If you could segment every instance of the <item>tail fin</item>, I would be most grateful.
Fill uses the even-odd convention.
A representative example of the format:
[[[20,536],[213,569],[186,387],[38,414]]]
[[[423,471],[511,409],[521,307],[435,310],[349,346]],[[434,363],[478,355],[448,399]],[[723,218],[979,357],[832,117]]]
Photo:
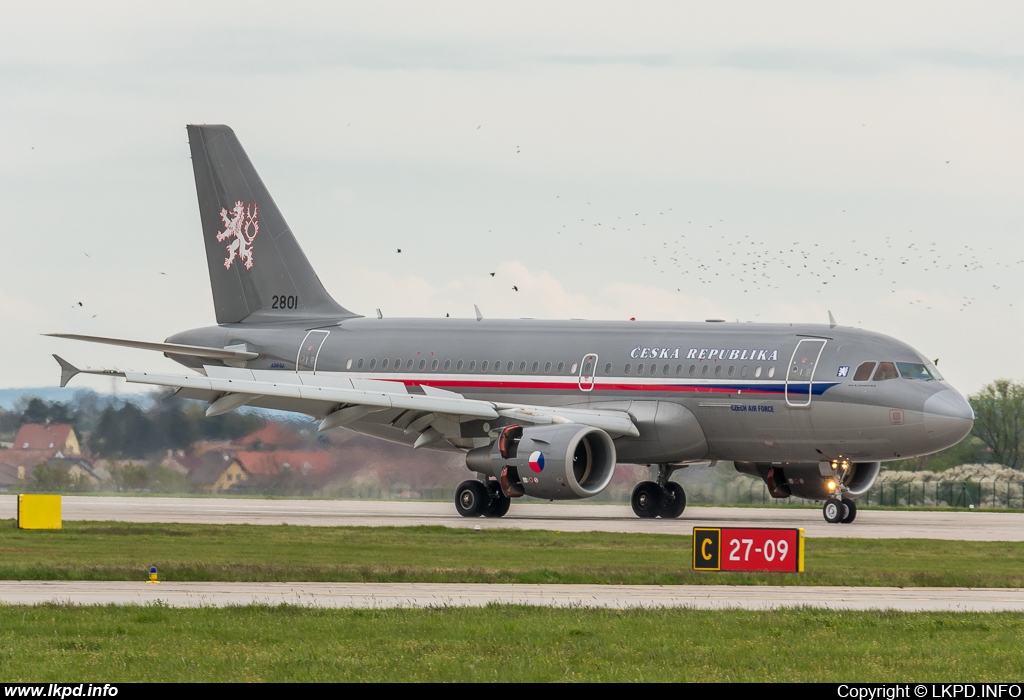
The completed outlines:
[[[224,125],[188,125],[188,132],[217,323],[254,323],[283,320],[320,319],[356,316],[335,302],[323,286],[232,130]]]

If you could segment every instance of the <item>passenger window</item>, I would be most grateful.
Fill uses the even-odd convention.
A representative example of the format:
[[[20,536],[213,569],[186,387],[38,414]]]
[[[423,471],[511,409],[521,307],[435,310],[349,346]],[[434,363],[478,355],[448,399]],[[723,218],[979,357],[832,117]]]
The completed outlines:
[[[639,375],[643,375],[645,367],[644,363],[639,363],[637,366],[637,374]]]
[[[653,376],[655,375],[657,371],[657,367],[656,365],[652,363],[650,367],[650,375]]]
[[[371,358],[369,362],[369,368],[370,370],[374,370],[376,366],[376,358]]]
[[[715,376],[717,377],[721,377],[722,373],[723,366],[718,364],[715,368]]]
[[[731,365],[730,364],[728,371],[728,376],[732,378],[735,374],[735,366]]]
[[[677,377],[681,377],[683,368],[681,364],[677,365],[675,373]]]
[[[773,378],[775,374],[775,368],[776,367],[772,366],[768,368],[768,372],[767,374],[768,378]]]
[[[381,367],[382,371],[386,371],[388,369],[389,363],[389,359],[385,357],[382,361]]]
[[[569,372],[571,374],[575,374],[577,370],[577,363],[573,362],[571,366]]]
[[[496,373],[500,373],[501,369],[501,361],[499,360],[494,362],[494,372]]]
[[[756,378],[760,378],[762,373],[762,367],[760,366],[756,366],[754,374],[755,379]]]
[[[406,371],[410,371],[413,369],[414,361],[413,359],[409,359],[407,362]]]
[[[468,369],[469,369],[469,372],[475,372],[476,368],[476,361],[474,360],[470,361]]]
[[[488,370],[489,362],[484,360],[481,366],[481,372],[485,372]]]
[[[692,364],[691,364],[689,368],[689,376],[693,378],[696,374],[696,365]]]
[[[880,362],[877,370],[874,376],[874,381],[880,381],[892,379],[898,377],[898,373],[895,364],[892,362]]]
[[[363,358],[359,358],[357,362],[357,369],[361,370],[363,368],[364,362]]]
[[[444,364],[444,371],[450,371],[451,367],[451,360],[447,358]]]
[[[608,362],[605,366],[604,371],[605,375],[610,375],[612,371],[612,364]]]
[[[519,369],[520,373],[524,373],[526,369],[527,363],[523,360],[520,364]]]
[[[624,374],[628,376],[631,372],[631,364],[627,363],[624,368]]]
[[[508,361],[507,365],[506,366],[506,373],[512,373],[514,365],[514,361]]]
[[[858,382],[869,381],[871,377],[871,373],[875,366],[875,362],[869,361],[870,362],[865,362],[860,365],[854,375],[853,380]]]
[[[564,369],[564,362],[559,362],[557,366],[557,373],[559,374],[563,373]]]
[[[748,375],[748,366],[744,365],[741,369],[741,377],[745,379]]]
[[[539,366],[539,362],[535,361],[532,365],[532,373],[536,374],[538,372]]]
[[[426,359],[422,359],[419,361],[418,368],[421,372],[425,369],[426,365]]]
[[[663,375],[665,376],[669,376],[670,374],[671,369],[669,364],[665,364],[663,368]]]
[[[546,362],[544,367],[544,371],[546,374],[550,373],[552,365],[553,364],[550,361]]]
[[[703,365],[701,371],[701,376],[706,378],[709,372],[710,365]]]
[[[439,365],[439,361],[438,359],[434,359],[431,364],[431,369],[432,371],[436,371]]]
[[[456,366],[456,371],[460,373],[463,369],[464,363],[464,361],[460,359],[457,363]]]
[[[353,362],[353,358],[349,358],[346,362],[345,369],[347,370],[351,370]]]
[[[583,376],[592,376],[592,368],[591,361],[588,361],[584,364],[582,372]]]
[[[393,365],[395,370],[396,371],[400,370],[401,366],[401,360],[397,357],[394,361]]]

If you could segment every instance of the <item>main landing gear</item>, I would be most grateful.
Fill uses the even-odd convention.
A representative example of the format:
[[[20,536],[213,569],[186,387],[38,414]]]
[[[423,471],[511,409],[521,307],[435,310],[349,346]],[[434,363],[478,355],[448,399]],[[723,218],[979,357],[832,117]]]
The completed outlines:
[[[855,503],[852,499],[836,497],[832,497],[825,501],[823,508],[823,514],[825,521],[831,523],[852,523],[856,516],[857,508]]]
[[[497,481],[490,480],[486,483],[476,480],[468,480],[461,483],[456,490],[455,499],[456,508],[459,514],[464,517],[503,517],[509,510],[512,499],[502,493]]]
[[[667,481],[673,470],[669,465],[658,465],[659,474],[657,482],[651,481],[640,482],[634,489],[631,498],[631,505],[634,513],[641,518],[678,518],[684,511],[686,504],[686,496],[683,488],[679,483]]]

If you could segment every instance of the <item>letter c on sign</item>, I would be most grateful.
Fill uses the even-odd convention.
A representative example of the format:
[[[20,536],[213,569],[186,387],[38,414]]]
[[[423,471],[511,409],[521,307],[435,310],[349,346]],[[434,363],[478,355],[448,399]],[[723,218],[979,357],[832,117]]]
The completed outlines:
[[[702,557],[706,562],[712,559],[711,555],[707,553],[706,549],[709,544],[712,544],[712,540],[710,538],[706,538],[702,540],[701,549],[701,553]]]

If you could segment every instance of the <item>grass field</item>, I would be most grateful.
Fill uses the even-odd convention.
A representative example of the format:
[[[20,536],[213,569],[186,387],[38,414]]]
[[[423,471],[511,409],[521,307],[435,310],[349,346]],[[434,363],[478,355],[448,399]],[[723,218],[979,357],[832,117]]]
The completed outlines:
[[[12,521],[0,521],[0,579],[35,579],[144,580],[149,566],[156,564],[164,581],[315,581],[683,584],[698,583],[1004,587],[1024,587],[1024,543],[917,540],[808,539],[805,574],[740,574],[692,572],[690,536],[509,530],[477,531],[439,527],[394,528],[105,523],[70,521],[57,531],[19,531]]]
[[[0,607],[0,678],[6,681],[241,681],[250,682],[335,681],[942,681],[978,682],[1019,681],[1024,675],[1024,616],[1013,614],[940,614],[864,613],[787,610],[774,612],[663,610],[618,611],[494,606],[481,609],[389,610],[329,610],[286,607],[171,609],[159,607]]]

